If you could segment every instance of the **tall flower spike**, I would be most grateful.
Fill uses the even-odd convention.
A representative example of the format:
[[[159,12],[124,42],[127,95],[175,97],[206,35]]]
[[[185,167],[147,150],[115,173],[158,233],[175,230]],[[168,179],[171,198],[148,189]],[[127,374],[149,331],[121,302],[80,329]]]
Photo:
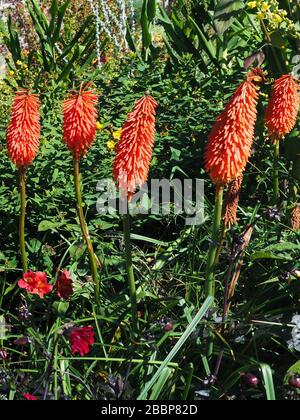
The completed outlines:
[[[28,90],[21,90],[16,93],[13,103],[12,113],[10,122],[8,126],[7,135],[7,146],[9,155],[16,166],[20,168],[29,166],[35,158],[38,151],[40,139],[40,115],[39,111],[40,107],[40,102],[38,96],[30,93]]]
[[[128,197],[129,202],[138,187],[140,187],[147,181],[152,154],[155,132],[155,119],[157,103],[152,96],[146,95],[138,101],[135,105],[133,112],[129,114],[127,120],[124,124],[122,129],[121,138],[118,144],[116,157],[114,162],[113,175],[124,198]]]
[[[291,74],[287,74],[282,76],[275,81],[268,106],[266,111],[265,122],[269,132],[269,136],[274,139],[280,139],[293,130],[294,126],[295,126],[299,110],[300,99],[299,98],[299,92],[300,88],[299,84]]]
[[[220,116],[217,119],[210,134],[204,158],[205,164],[205,168],[214,183],[219,186],[223,186],[235,179],[242,174],[250,157],[252,144],[254,136],[254,128],[257,116],[257,106],[259,95],[259,88],[257,83],[264,81],[264,73],[259,67],[250,71],[247,75],[246,81],[240,85]]]
[[[72,152],[74,156],[78,159],[82,156],[86,156],[88,150],[92,145],[96,135],[97,113],[97,107],[98,97],[93,90],[88,90],[89,83],[85,88],[81,87],[79,92],[72,92],[68,99],[63,102],[63,138],[68,147]]]

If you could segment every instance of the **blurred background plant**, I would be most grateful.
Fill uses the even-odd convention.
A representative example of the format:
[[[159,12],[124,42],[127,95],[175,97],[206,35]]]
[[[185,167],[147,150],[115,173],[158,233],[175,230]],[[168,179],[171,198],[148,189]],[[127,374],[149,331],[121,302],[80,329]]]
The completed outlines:
[[[264,110],[273,79],[286,71],[297,71],[299,48],[299,1],[274,1],[182,0],[163,2],[148,0],[134,2],[122,0],[42,1],[11,1],[1,22],[2,55],[7,65],[2,67],[0,99],[0,313],[10,327],[4,338],[0,338],[0,398],[19,399],[26,392],[34,393],[38,398],[84,399],[105,398],[114,399],[135,398],[145,394],[154,399],[273,399],[298,399],[299,351],[296,344],[299,306],[299,231],[291,229],[291,208],[299,201],[298,189],[300,160],[299,123],[282,145],[280,172],[282,201],[276,209],[269,205],[272,195],[272,145],[268,142],[264,126]],[[111,166],[123,121],[134,102],[148,89],[158,102],[157,131],[151,174],[152,178],[203,178],[205,182],[205,221],[201,226],[187,227],[181,215],[138,215],[133,218],[134,263],[137,275],[140,324],[140,342],[131,343],[129,298],[127,294],[121,223],[117,215],[98,215],[96,209],[98,180],[111,177]],[[203,169],[202,155],[208,134],[214,121],[243,77],[245,65],[263,56],[269,82],[262,91],[254,149],[245,175],[238,213],[240,223],[230,231],[220,253],[220,266],[217,276],[217,307],[208,311],[209,301],[201,312],[205,269],[214,196],[214,189]],[[16,225],[19,208],[18,192],[13,168],[6,154],[5,134],[13,92],[19,85],[31,87],[40,94],[43,103],[41,150],[28,178],[27,251],[32,270],[45,270],[54,285],[57,269],[68,267],[74,281],[74,294],[66,301],[51,296],[42,301],[21,294],[15,284],[20,275]],[[61,100],[69,89],[92,79],[100,98],[97,141],[83,164],[86,216],[102,267],[102,312],[95,315],[88,264],[83,242],[76,220],[71,173],[71,158],[61,140]],[[64,325],[69,323],[94,325],[97,340],[88,358],[73,357],[63,337],[57,349],[55,338]],[[236,283],[226,328],[222,332],[222,309],[226,279]],[[216,332],[216,343],[212,360],[207,360],[205,342],[211,328]],[[165,360],[160,381],[155,381],[150,393],[145,386]],[[245,243],[245,230],[250,224],[254,229],[247,248],[240,246]],[[220,351],[224,354],[220,369],[216,371],[215,367]],[[179,342],[173,360],[166,359],[170,352]],[[188,326],[195,320],[197,329]]]

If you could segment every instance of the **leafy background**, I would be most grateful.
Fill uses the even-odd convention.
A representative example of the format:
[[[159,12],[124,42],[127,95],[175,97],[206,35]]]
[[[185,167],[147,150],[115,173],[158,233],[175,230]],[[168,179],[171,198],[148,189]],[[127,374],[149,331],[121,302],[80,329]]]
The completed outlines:
[[[299,44],[299,2],[269,1],[270,5],[286,11],[289,21],[277,23],[266,14],[263,27],[259,18],[260,1],[255,9],[240,1],[176,1],[166,8],[150,0],[136,6],[137,32],[127,31],[128,51],[116,51],[105,31],[101,32],[101,51],[107,62],[97,69],[94,19],[87,2],[67,4],[45,1],[41,8],[32,0],[27,2],[24,18],[20,20],[21,9],[16,7],[2,30],[8,73],[1,82],[0,111],[1,156],[0,163],[0,313],[11,327],[0,347],[9,354],[0,366],[0,392],[3,399],[21,399],[23,393],[30,391],[42,399],[124,399],[142,397],[156,399],[294,399],[299,394],[288,386],[289,377],[300,372],[299,355],[291,338],[297,336],[297,326],[292,320],[299,310],[299,247],[299,233],[290,228],[290,209],[297,199],[299,152],[299,123],[282,145],[280,167],[282,201],[277,209],[272,206],[272,148],[264,129],[263,114],[273,78],[295,67]],[[135,269],[137,275],[140,319],[140,339],[132,342],[129,301],[125,269],[121,218],[117,215],[97,215],[97,181],[110,177],[114,153],[106,144],[121,126],[134,103],[147,89],[158,100],[157,131],[150,178],[203,178],[205,182],[205,221],[201,226],[186,227],[183,217],[151,215],[133,217],[132,224]],[[239,210],[239,224],[228,232],[222,251],[217,276],[217,307],[203,301],[203,289],[215,189],[203,169],[203,150],[212,124],[244,76],[244,60],[261,48],[266,56],[264,67],[268,73],[268,81],[262,90],[254,149],[246,172]],[[43,102],[41,147],[37,158],[28,173],[27,248],[31,269],[45,271],[54,284],[56,268],[66,267],[71,271],[75,287],[74,295],[67,301],[60,301],[53,294],[44,301],[21,294],[15,284],[21,275],[18,245],[18,214],[20,209],[17,173],[6,154],[5,135],[14,90],[18,85],[31,86],[40,93]],[[96,313],[87,257],[76,217],[71,155],[61,140],[61,100],[72,87],[90,79],[94,82],[99,98],[99,122],[103,125],[92,149],[82,163],[86,215],[98,256],[103,263],[101,274],[101,311]],[[219,332],[224,294],[224,283],[232,263],[232,247],[238,243],[246,227],[253,222],[254,232],[244,256],[241,273],[224,335]],[[55,335],[68,321],[80,325],[93,325],[97,333],[96,343],[87,358],[74,358],[64,337],[55,356],[55,367],[51,366]],[[206,340],[211,327],[217,332],[214,355],[206,359]],[[213,377],[217,356],[222,349],[224,356],[217,378]],[[32,44],[22,44],[22,31],[25,24]],[[18,347],[14,340],[29,337],[30,344]],[[259,379],[259,386],[253,387],[249,383],[250,373]],[[62,27],[57,26],[64,10],[59,8],[66,8]],[[165,325],[170,323],[174,326],[169,332]],[[165,359],[175,349],[172,360]]]

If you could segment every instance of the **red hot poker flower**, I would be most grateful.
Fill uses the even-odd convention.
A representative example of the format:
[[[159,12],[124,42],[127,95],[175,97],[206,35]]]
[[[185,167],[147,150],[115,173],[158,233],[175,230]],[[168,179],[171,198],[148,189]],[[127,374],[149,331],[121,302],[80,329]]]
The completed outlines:
[[[259,67],[247,73],[246,81],[240,85],[220,116],[217,119],[210,134],[204,158],[205,162],[205,168],[214,183],[219,186],[223,186],[235,179],[242,174],[250,157],[252,144],[254,136],[254,128],[257,116],[257,104],[259,96],[257,83],[264,80],[264,76],[263,72]]]
[[[98,97],[93,90],[88,90],[89,84],[85,88],[81,88],[79,92],[73,92],[63,103],[63,138],[68,147],[73,153],[74,156],[78,159],[82,156],[86,156],[88,150],[92,145],[96,136],[97,108]]]
[[[18,286],[23,289],[27,290],[28,293],[37,295],[41,298],[43,299],[44,295],[48,294],[52,291],[53,287],[52,285],[48,284],[47,279],[46,273],[44,272],[33,272],[29,271],[23,275],[23,278],[18,282]]]
[[[14,163],[19,167],[26,167],[30,165],[35,158],[38,151],[40,138],[40,112],[39,114],[40,102],[38,96],[33,94],[26,90],[20,90],[14,98],[11,119],[7,131],[7,146],[9,155]]]
[[[130,201],[137,188],[142,186],[147,180],[148,176],[150,163],[152,158],[152,152],[155,134],[155,119],[157,103],[151,95],[146,95],[136,103],[133,111],[128,116],[127,120],[124,124],[122,130],[121,138],[118,144],[116,157],[115,158],[113,171],[114,179],[118,182],[118,187],[121,191],[122,196]]]
[[[287,74],[282,76],[275,81],[266,113],[265,119],[269,134],[274,139],[282,139],[286,134],[290,133],[295,126],[299,110],[300,99],[299,94],[300,89],[299,84],[291,74]]]
[[[56,286],[57,290],[57,294],[60,298],[67,299],[73,294],[73,284],[71,276],[69,271],[65,270],[64,270],[59,274],[57,278]]]
[[[78,327],[72,328],[70,333],[69,336],[71,343],[71,347],[72,353],[73,355],[77,353],[78,353],[82,356],[88,354],[90,350],[90,346],[94,345],[95,340],[94,336],[95,336],[92,326],[89,326],[85,327]]]

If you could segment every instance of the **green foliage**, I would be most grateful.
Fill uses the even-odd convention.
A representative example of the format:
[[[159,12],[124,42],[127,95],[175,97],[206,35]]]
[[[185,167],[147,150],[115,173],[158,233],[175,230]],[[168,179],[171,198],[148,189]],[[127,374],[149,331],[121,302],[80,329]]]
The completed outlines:
[[[269,72],[270,83],[262,88],[253,152],[246,172],[238,211],[239,224],[228,231],[220,253],[215,306],[204,298],[205,266],[209,245],[215,189],[203,168],[203,151],[213,123],[244,76],[243,61],[264,44],[264,35],[253,13],[245,10],[234,21],[232,4],[225,3],[226,17],[214,12],[222,8],[216,1],[179,3],[170,14],[160,8],[158,15],[165,32],[166,49],[172,57],[152,54],[152,42],[141,52],[114,57],[99,69],[90,66],[87,52],[75,59],[69,73],[73,81],[64,76],[64,60],[54,46],[59,45],[69,62],[83,45],[94,52],[94,40],[83,41],[94,28],[90,24],[74,43],[76,34],[57,30],[64,4],[52,3],[51,18],[42,13],[35,2],[29,1],[29,6],[41,47],[36,53],[41,67],[30,65],[31,78],[22,81],[38,80],[42,103],[42,134],[40,151],[33,165],[29,168],[27,181],[28,193],[26,244],[31,269],[45,271],[51,284],[55,285],[58,270],[68,268],[73,279],[74,293],[68,300],[59,299],[55,291],[43,300],[24,293],[16,286],[21,276],[17,226],[20,206],[17,173],[6,153],[5,137],[13,93],[11,86],[19,82],[16,74],[0,84],[0,316],[12,327],[0,341],[0,349],[7,350],[8,358],[1,362],[0,396],[9,399],[21,399],[24,392],[31,392],[40,398],[81,400],[126,399],[174,400],[187,399],[229,399],[270,400],[295,398],[288,381],[291,376],[299,373],[299,353],[291,345],[294,315],[299,312],[299,234],[290,228],[290,206],[298,202],[299,126],[282,142],[279,166],[282,198],[279,208],[270,207],[272,192],[272,144],[265,138],[264,111],[275,70],[268,54],[264,66]],[[112,132],[121,127],[133,104],[147,89],[158,102],[155,145],[149,178],[203,178],[205,182],[205,220],[201,226],[186,226],[182,215],[137,215],[132,218],[133,259],[137,281],[139,320],[139,337],[133,336],[127,283],[121,220],[117,214],[100,215],[95,211],[98,198],[97,181],[110,177],[114,153],[106,147]],[[102,125],[92,149],[81,163],[84,190],[85,212],[97,255],[101,261],[101,308],[95,306],[86,249],[77,220],[72,174],[72,157],[62,141],[61,102],[70,86],[80,80],[92,80],[99,97],[99,121]],[[68,337],[61,332],[70,325],[93,325],[96,343],[86,357],[72,356]],[[231,273],[233,263],[242,266],[224,331],[221,318],[225,291],[225,281]],[[244,242],[243,232],[250,224],[255,230],[242,258],[232,261],[232,249]],[[18,55],[18,35],[9,21],[7,41],[15,62],[25,57]],[[288,59],[296,52],[291,38],[285,38],[280,50]],[[207,338],[215,333],[213,355],[207,358]],[[216,382],[210,381],[220,354],[224,354]],[[255,389],[246,382],[246,373],[254,374],[260,382]],[[154,25],[154,10],[144,5],[144,18]],[[222,28],[223,34],[214,32],[217,17]],[[122,396],[116,382],[124,391]]]
[[[63,28],[65,16],[67,9],[70,4],[69,0],[65,1],[59,6],[58,0],[53,0],[50,9],[50,17],[48,18],[44,13],[36,0],[27,0],[27,8],[33,23],[36,34],[39,40],[40,49],[31,53],[28,60],[29,71],[36,66],[36,62],[42,67],[38,77],[35,81],[35,89],[40,84],[45,72],[54,75],[56,83],[74,78],[74,72],[79,66],[81,71],[92,62],[96,56],[95,49],[95,28],[93,22],[93,16],[88,16],[77,31],[67,38],[63,32]],[[18,62],[23,60],[20,44],[19,36],[14,27],[10,16],[8,22],[8,33],[5,38],[5,42],[7,47],[11,53],[16,68],[18,68]],[[21,78],[20,83],[28,83],[28,80]]]

